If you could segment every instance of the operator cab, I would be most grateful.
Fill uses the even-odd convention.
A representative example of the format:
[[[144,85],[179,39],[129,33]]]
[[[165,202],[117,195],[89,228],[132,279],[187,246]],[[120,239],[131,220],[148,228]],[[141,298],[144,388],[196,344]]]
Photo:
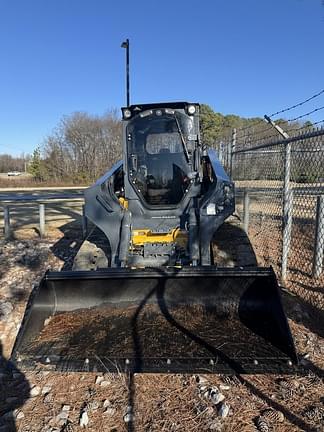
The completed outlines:
[[[123,119],[127,121],[126,130],[126,147],[128,180],[144,204],[151,206],[170,206],[178,204],[188,191],[196,176],[195,165],[196,149],[198,144],[199,136],[195,115],[198,111],[198,105],[182,103],[169,104],[132,106],[128,108],[123,108]],[[191,107],[189,113],[187,107]]]

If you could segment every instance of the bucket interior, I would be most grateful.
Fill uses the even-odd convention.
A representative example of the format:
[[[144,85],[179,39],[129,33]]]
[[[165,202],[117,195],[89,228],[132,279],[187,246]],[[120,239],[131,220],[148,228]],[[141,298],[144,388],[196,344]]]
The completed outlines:
[[[168,271],[133,272],[120,270],[120,272],[75,272],[69,274],[47,273],[27,311],[14,351],[15,358],[28,365],[37,363],[52,365],[60,369],[79,370],[114,370],[127,369],[146,372],[182,371],[255,372],[281,371],[297,359],[290,331],[282,306],[276,281],[272,272],[209,271],[197,269],[177,273]]]

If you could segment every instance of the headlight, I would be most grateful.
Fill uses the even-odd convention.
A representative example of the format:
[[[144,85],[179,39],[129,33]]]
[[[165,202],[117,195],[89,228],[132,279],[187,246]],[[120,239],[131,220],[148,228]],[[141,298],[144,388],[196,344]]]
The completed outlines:
[[[129,119],[132,115],[131,111],[128,109],[124,109],[123,112],[123,118],[125,119]]]
[[[207,215],[216,215],[216,205],[213,203],[209,203],[206,208],[206,211]]]
[[[195,105],[188,105],[187,110],[188,114],[191,115],[195,114],[196,110],[196,109]]]

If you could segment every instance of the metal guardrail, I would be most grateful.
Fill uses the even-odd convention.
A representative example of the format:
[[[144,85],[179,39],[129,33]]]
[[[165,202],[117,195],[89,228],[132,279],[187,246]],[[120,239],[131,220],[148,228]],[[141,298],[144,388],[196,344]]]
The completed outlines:
[[[38,204],[39,210],[38,212],[39,216],[39,234],[42,239],[46,234],[46,206],[49,202],[57,204],[62,203],[67,201],[71,202],[71,199],[83,202],[84,198],[83,194],[65,194],[44,194],[40,195],[24,194],[20,195],[4,194],[0,194],[0,205],[2,204],[4,216],[4,236],[5,240],[10,240],[13,235],[13,230],[10,219],[10,208],[12,207],[11,203],[22,203],[22,202]],[[84,204],[82,204],[82,229],[83,235],[85,238],[87,231],[87,221],[84,209]]]

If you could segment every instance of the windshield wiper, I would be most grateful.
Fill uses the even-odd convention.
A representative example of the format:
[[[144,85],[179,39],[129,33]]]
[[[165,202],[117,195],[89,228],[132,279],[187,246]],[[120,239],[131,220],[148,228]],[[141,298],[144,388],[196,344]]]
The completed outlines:
[[[187,162],[188,164],[190,161],[188,149],[183,135],[177,116],[174,112],[174,116],[178,130],[179,133],[181,138],[183,149]]]

